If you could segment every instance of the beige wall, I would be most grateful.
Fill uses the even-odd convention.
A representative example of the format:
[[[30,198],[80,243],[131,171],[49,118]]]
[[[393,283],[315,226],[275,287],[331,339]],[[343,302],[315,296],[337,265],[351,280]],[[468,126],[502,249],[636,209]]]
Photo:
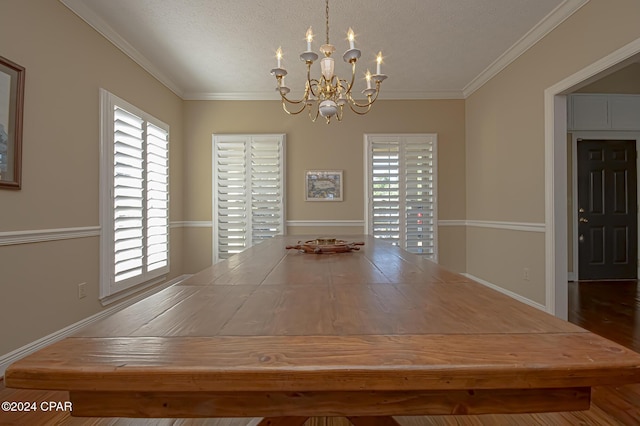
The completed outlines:
[[[0,232],[90,227],[99,226],[99,88],[104,88],[132,103],[170,125],[171,137],[171,220],[176,221],[182,218],[182,101],[59,2],[50,0],[2,0],[0,16],[0,54],[26,68],[22,187],[20,191],[0,190]],[[102,310],[98,298],[98,281],[99,237],[89,237],[69,240],[2,246],[0,252],[0,356]],[[182,273],[182,228],[171,231],[171,277]],[[87,282],[87,298],[77,298],[77,284]]]
[[[640,63],[633,63],[611,74],[576,91],[578,93],[605,93],[628,94],[640,94]]]
[[[216,133],[285,133],[287,137],[287,215],[289,220],[364,220],[363,135],[367,133],[438,133],[438,219],[541,224],[545,219],[543,90],[640,36],[640,1],[631,0],[592,0],[466,100],[379,101],[369,115],[357,118],[347,111],[344,123],[311,123],[304,117],[287,117],[275,101],[182,101],[56,0],[3,0],[0,18],[0,54],[26,67],[26,98],[24,122],[23,189],[19,191],[0,191],[0,232],[98,226],[98,88],[103,87],[171,125],[171,221],[211,221],[211,134]],[[2,326],[1,355],[102,310],[97,300],[99,240],[95,237],[0,247],[0,322]],[[455,226],[439,227],[440,262],[449,268],[467,272],[540,303],[544,303],[544,233]],[[186,226],[171,229],[172,277],[208,266],[211,258],[211,228]],[[345,202],[336,203],[305,203],[303,199],[303,171],[316,168],[345,169]],[[289,232],[359,232],[360,228],[289,228]],[[88,298],[77,300],[77,283],[88,282]],[[523,280],[522,268],[530,268],[530,281]]]
[[[323,122],[312,123],[306,116],[287,116],[277,101],[185,101],[185,138],[187,142],[185,157],[185,221],[211,221],[211,177],[212,133],[286,133],[286,188],[287,220],[364,220],[364,153],[363,136],[367,133],[438,133],[438,215],[441,220],[465,219],[465,197],[464,100],[425,100],[420,101],[378,101],[368,115],[359,118],[348,110],[342,122],[333,122],[328,125]],[[344,202],[321,203],[304,201],[304,172],[309,169],[344,169]],[[208,265],[211,258],[211,228],[193,228],[186,233],[185,271],[194,272]],[[447,230],[440,233],[440,246],[447,248],[441,253],[440,261],[443,265],[464,272],[466,252],[459,248],[464,246],[464,231]],[[291,234],[309,233],[324,235],[336,232],[344,233],[363,232],[362,228],[288,228]],[[458,250],[450,249],[457,245]]]
[[[543,101],[545,89],[639,37],[640,29],[636,21],[640,13],[640,3],[636,0],[592,0],[466,100],[467,198],[467,220],[474,220],[543,223],[545,219],[544,156],[544,108]],[[467,235],[467,272],[522,295],[529,295],[535,302],[544,303],[544,256],[545,250],[544,239],[534,232],[527,233],[494,229],[487,232],[470,231]],[[523,284],[522,268],[531,266],[531,281]],[[501,247],[510,247],[509,251],[497,250]],[[496,250],[503,255],[495,256]]]

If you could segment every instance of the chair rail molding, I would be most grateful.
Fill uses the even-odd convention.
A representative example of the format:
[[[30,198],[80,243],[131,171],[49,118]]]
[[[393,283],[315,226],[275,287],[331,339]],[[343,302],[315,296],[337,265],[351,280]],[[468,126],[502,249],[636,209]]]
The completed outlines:
[[[545,223],[519,222],[496,221],[474,220],[440,220],[436,223],[440,226],[463,226],[481,228],[486,228],[517,231],[530,232],[536,232],[545,233]]]
[[[22,244],[71,239],[94,237],[100,236],[101,226],[90,226],[88,227],[56,228],[52,229],[28,230],[0,232],[0,246],[4,246]]]

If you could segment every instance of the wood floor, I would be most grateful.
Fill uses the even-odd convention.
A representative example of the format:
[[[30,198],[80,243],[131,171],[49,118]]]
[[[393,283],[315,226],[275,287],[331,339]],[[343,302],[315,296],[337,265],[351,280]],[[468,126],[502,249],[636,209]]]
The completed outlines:
[[[593,282],[569,283],[569,320],[582,327],[608,338],[640,353],[640,284],[636,281],[618,281],[614,282]],[[593,390],[591,410],[581,412],[533,414],[521,415],[443,416],[415,417],[396,417],[400,424],[408,426],[445,425],[475,426],[480,425],[547,425],[551,426],[570,425],[640,425],[640,384],[618,387],[600,387]],[[100,419],[74,418],[63,412],[43,412],[39,410],[35,413],[0,413],[0,425],[44,425],[145,426],[149,425],[168,426],[178,425],[191,426],[245,426],[252,419]],[[68,396],[63,392],[43,392],[6,389],[0,381],[0,401],[35,401],[38,407],[42,401],[68,401]],[[343,419],[312,418],[305,426],[331,426],[349,424]]]

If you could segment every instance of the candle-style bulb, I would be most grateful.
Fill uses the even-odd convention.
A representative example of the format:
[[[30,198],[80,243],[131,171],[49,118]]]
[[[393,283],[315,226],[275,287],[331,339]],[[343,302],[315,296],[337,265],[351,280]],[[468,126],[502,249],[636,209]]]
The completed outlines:
[[[367,68],[367,71],[365,75],[365,78],[367,82],[367,89],[371,89],[371,74],[369,70]]]
[[[306,33],[307,49],[307,51],[311,51],[311,44],[313,40],[313,36],[312,27],[309,27],[309,28]]]
[[[276,52],[277,62],[277,67],[280,68],[281,68],[281,62],[282,56],[283,56],[281,47],[279,47]]]
[[[381,64],[383,59],[381,50],[380,52],[379,50],[377,57],[376,56],[377,66],[377,74],[381,74]]]
[[[347,34],[350,46],[350,49],[354,49],[355,38],[355,34],[351,27],[349,29]]]

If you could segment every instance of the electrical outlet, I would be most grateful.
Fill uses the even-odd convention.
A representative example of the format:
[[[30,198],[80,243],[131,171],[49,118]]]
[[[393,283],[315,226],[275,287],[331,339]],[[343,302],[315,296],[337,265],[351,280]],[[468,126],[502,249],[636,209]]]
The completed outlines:
[[[530,269],[525,267],[523,270],[523,280],[528,281],[530,281],[531,277],[530,276]]]
[[[78,299],[81,299],[86,297],[86,282],[78,284]]]

